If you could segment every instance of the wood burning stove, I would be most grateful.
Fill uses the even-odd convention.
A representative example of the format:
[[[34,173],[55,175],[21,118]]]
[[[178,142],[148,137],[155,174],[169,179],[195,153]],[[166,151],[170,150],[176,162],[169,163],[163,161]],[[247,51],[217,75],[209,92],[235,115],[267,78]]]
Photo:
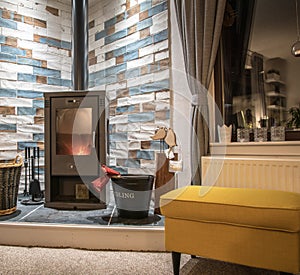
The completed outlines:
[[[105,99],[105,92],[101,91],[91,91],[87,92],[79,91],[63,92],[45,93],[45,198],[45,206],[61,209],[97,209],[105,207],[105,189],[99,195],[88,190],[89,184],[100,176],[100,163],[105,163],[106,157],[106,148]]]

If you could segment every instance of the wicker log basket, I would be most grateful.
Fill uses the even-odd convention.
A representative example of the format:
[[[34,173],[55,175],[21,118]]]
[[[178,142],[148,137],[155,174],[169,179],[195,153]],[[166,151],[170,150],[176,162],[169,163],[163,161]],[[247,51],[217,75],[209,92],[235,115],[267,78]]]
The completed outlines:
[[[21,173],[21,169],[23,164],[23,160],[21,156],[17,155],[15,159],[9,162],[4,162],[0,163],[0,216],[7,215],[11,214],[16,211],[17,207],[17,201],[19,185]]]

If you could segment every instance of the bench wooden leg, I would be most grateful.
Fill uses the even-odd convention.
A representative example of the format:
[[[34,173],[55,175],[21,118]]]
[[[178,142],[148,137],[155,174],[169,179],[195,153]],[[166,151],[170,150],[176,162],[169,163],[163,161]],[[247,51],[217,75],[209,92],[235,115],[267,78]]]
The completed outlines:
[[[173,274],[175,275],[179,275],[180,267],[180,263],[181,253],[177,252],[172,252],[172,256],[173,270]]]

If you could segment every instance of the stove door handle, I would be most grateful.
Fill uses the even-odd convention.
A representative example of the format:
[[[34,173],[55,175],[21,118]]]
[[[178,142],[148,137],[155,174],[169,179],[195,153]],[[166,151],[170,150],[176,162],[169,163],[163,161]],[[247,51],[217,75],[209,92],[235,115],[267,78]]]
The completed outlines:
[[[92,147],[95,148],[95,145],[96,133],[94,130],[92,133]]]

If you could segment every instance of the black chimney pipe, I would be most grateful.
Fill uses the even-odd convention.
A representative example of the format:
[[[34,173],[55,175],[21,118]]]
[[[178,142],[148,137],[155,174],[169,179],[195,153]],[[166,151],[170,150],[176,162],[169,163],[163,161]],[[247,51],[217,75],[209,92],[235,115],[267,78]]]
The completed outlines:
[[[88,0],[72,0],[72,62],[72,72],[73,90],[88,90]]]

